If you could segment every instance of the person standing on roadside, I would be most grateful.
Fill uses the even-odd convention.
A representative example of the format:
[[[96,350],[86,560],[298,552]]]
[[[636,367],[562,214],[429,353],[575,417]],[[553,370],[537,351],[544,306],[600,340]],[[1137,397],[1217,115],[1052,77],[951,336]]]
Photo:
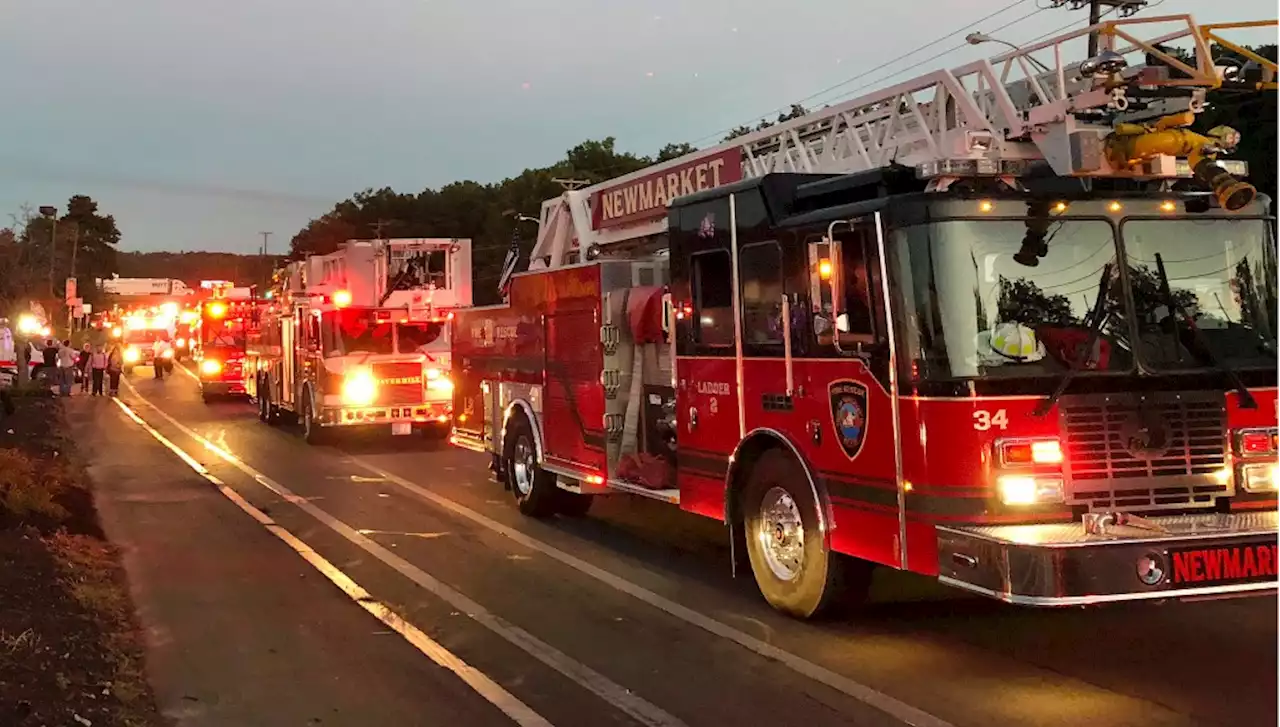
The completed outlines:
[[[57,347],[56,360],[60,396],[71,397],[78,354],[71,345],[70,340],[66,339]]]
[[[108,366],[109,358],[104,346],[100,344],[94,352],[89,356],[89,370],[92,381],[92,396],[99,396],[104,394],[104,382]]]
[[[46,385],[52,385],[58,382],[57,355],[58,348],[55,339],[47,339],[41,352],[43,363],[41,367],[37,369],[37,373],[43,371],[45,378]]]
[[[79,353],[76,364],[81,380],[80,392],[85,393],[90,391],[90,379],[89,370],[90,360],[93,354],[93,349],[91,344],[86,342]]]
[[[168,357],[172,357],[172,350],[168,341],[164,336],[158,336],[153,344],[153,364],[154,378],[162,380],[166,371],[166,363],[172,359],[166,357],[166,350],[168,353]]]
[[[123,367],[123,352],[118,344],[113,344],[108,354],[108,361],[106,370],[109,383],[109,395],[113,397],[118,396],[120,380]]]

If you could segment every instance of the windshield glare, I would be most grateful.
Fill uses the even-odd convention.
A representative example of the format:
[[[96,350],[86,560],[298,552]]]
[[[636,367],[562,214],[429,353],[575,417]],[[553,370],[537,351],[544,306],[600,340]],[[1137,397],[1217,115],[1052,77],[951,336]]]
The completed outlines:
[[[392,322],[376,322],[374,310],[343,309],[323,314],[322,341],[325,354],[331,356],[354,354],[393,354]]]
[[[989,220],[935,222],[898,230],[897,261],[905,305],[904,347],[917,376],[925,378],[1058,376],[1068,370],[1089,337],[1086,322],[1102,288],[1102,276],[1110,263],[1109,290],[1103,305],[1105,321],[1089,358],[1093,370],[1123,370],[1132,366],[1132,357],[1122,343],[1127,324],[1116,279],[1116,247],[1111,226],[1103,220],[1053,220],[1046,231],[1047,249],[1034,268],[1015,261],[1029,230],[1023,220]]]
[[[1276,249],[1266,221],[1255,219],[1207,219],[1129,220],[1121,226],[1140,339],[1139,348],[1143,362],[1154,369],[1179,369],[1212,367],[1215,361],[1233,368],[1276,367],[1277,279]],[[1163,263],[1168,290],[1203,335],[1198,337],[1179,311],[1169,309],[1157,260]]]

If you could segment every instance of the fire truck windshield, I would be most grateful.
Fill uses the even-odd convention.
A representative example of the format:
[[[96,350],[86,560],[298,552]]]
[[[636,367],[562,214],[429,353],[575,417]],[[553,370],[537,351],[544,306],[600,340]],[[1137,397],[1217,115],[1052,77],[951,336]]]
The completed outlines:
[[[399,353],[416,353],[439,349],[447,350],[448,342],[441,336],[447,329],[443,322],[397,323],[397,347]]]
[[[1215,368],[1276,368],[1277,278],[1276,248],[1268,223],[1258,219],[1208,218],[1128,220],[1121,227],[1138,330],[1140,336],[1139,357],[1149,367],[1157,369]],[[1192,318],[1201,335],[1196,335],[1183,316]]]
[[[323,313],[321,332],[324,353],[331,356],[354,354],[389,354],[394,352],[392,325],[390,321],[377,322],[374,309],[347,308]]]
[[[897,262],[905,323],[903,347],[919,377],[937,379],[980,377],[1058,377],[1070,369],[1077,349],[1091,338],[1086,320],[1099,294],[1101,275],[1110,262],[1114,271],[1117,251],[1112,226],[1103,219],[1054,219],[1046,233],[1047,249],[1032,268],[1013,259],[1022,251],[1029,230],[1025,219],[958,219],[897,229]],[[1128,328],[1120,285],[1109,285],[1104,307],[1106,317],[1094,347],[1096,364],[1092,370],[1127,370],[1134,362],[1125,344]],[[1024,203],[1010,203],[1009,213],[1026,214]]]
[[[1159,200],[1131,201],[1132,219],[1116,214],[1122,206],[1102,200],[1072,202],[1069,210],[1058,208],[1042,225],[1028,224],[1026,202],[945,202],[941,213],[965,217],[896,229],[896,270],[903,309],[903,350],[921,379],[1058,377],[1071,368],[1080,350],[1091,338],[1088,324],[1100,291],[1105,288],[1099,333],[1079,376],[1134,370],[1140,360],[1147,370],[1276,367],[1277,284],[1276,248],[1267,222],[1256,218],[1187,215],[1179,208],[1162,214]],[[1125,242],[1127,285],[1120,285],[1115,234],[1107,218],[1115,219]],[[973,214],[980,203],[989,218]],[[1110,264],[1111,281],[1100,279]],[[1177,310],[1195,321],[1195,331]]]
[[[239,318],[227,318],[219,320],[209,320],[202,324],[204,335],[204,344],[208,347],[228,347],[243,348],[246,340],[244,321]]]

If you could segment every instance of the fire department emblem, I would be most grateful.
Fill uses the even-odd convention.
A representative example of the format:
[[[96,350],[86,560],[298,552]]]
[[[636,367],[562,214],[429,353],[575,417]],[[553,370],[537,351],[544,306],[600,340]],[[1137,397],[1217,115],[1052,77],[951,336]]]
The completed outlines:
[[[867,425],[867,386],[852,380],[841,380],[831,383],[829,389],[834,428],[838,442],[848,457],[853,460],[859,454],[865,440]]]

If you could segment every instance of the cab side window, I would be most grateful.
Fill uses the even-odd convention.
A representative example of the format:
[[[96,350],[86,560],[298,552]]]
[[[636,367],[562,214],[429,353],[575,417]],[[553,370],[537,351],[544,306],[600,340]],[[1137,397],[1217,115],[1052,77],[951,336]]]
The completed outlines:
[[[884,334],[877,317],[876,294],[879,277],[876,271],[877,260],[866,227],[834,232],[834,240],[827,240],[821,235],[810,236],[807,241],[810,271],[810,312],[813,322],[813,331],[819,347],[834,347],[844,353],[852,353],[859,345],[876,343]]]
[[[691,278],[694,309],[693,330],[696,342],[703,347],[731,350],[734,346],[734,335],[732,273],[732,261],[728,250],[718,249],[691,255]]]
[[[784,291],[782,249],[776,241],[746,244],[739,251],[740,282],[742,287],[742,311],[743,343],[747,348],[783,346],[782,298]]]

